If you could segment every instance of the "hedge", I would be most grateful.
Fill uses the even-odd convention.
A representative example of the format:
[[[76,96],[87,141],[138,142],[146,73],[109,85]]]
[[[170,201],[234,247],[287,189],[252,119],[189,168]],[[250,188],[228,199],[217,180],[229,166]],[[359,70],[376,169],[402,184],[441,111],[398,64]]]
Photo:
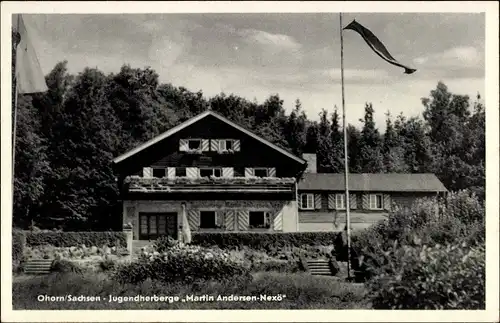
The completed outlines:
[[[13,230],[12,233],[12,256],[13,264],[19,263],[22,259],[23,252],[25,243],[26,243],[26,238],[24,232],[19,230]]]
[[[193,233],[192,240],[192,244],[209,247],[215,245],[225,249],[240,248],[244,246],[254,249],[265,250],[272,248],[295,247],[300,247],[306,245],[312,246],[323,245],[333,245],[340,232],[301,232],[279,233],[275,232],[271,233],[249,233],[237,232],[231,233],[228,232],[224,233]]]
[[[85,245],[86,246],[103,246],[105,245],[111,247],[120,245],[121,246],[126,246],[127,244],[125,233],[121,232],[26,232],[26,244],[31,247],[43,245],[51,245],[55,247],[68,247]]]

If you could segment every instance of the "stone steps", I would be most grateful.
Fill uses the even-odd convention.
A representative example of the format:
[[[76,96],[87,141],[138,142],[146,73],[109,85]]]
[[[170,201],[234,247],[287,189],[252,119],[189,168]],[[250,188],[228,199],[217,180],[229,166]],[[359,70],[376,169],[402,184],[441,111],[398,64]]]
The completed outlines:
[[[309,259],[307,260],[306,260],[308,272],[312,275],[319,276],[335,276],[332,272],[329,260],[325,259]]]
[[[54,259],[33,259],[25,262],[23,266],[23,270],[25,274],[33,275],[44,274],[48,274],[51,272],[52,266]]]

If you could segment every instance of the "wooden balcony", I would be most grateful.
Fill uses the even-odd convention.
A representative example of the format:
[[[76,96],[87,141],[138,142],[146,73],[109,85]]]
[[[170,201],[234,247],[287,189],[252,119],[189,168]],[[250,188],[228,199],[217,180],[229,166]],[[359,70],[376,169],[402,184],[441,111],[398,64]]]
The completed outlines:
[[[296,178],[281,178],[269,177],[265,178],[253,177],[214,177],[192,178],[183,177],[173,178],[147,178],[136,176],[130,176],[125,179],[123,187],[127,193],[218,193],[295,193]]]

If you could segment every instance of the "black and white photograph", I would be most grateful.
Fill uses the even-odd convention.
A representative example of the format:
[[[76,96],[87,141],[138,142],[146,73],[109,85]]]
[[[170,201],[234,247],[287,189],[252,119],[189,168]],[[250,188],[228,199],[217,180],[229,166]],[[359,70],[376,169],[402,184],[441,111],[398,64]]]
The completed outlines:
[[[50,321],[99,319],[99,311],[116,310],[106,319],[146,320],[148,311],[170,311],[149,320],[204,321],[353,320],[348,316],[285,313],[281,318],[253,310],[356,310],[357,320],[393,320],[398,310],[419,310],[433,322],[456,310],[475,310],[474,316],[462,311],[455,319],[481,322],[498,321],[498,158],[498,3],[479,2],[476,10],[471,2],[451,3],[447,10],[424,11],[426,2],[397,12],[381,2],[342,6],[334,2],[304,2],[270,3],[211,2],[171,3],[113,3],[114,7],[97,2],[83,5],[80,13],[68,3],[2,4],[2,48],[2,277],[2,312],[9,310],[9,320],[49,320],[36,312],[50,313]],[[87,310],[69,319],[57,312]],[[423,321],[423,317],[402,315],[399,320]],[[179,315],[181,309],[197,314],[197,318]],[[240,310],[233,312],[202,312],[196,310]]]

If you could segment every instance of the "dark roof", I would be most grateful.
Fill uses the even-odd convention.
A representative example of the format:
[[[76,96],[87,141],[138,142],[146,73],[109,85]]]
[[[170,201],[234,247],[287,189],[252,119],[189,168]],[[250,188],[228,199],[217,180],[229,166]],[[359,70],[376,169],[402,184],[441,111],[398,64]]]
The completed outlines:
[[[385,174],[381,173],[373,174],[368,174],[349,174],[348,182],[350,191],[364,191],[397,192],[445,192],[447,190],[440,180],[433,174],[407,174],[391,173]],[[332,191],[341,191],[345,190],[344,174],[332,173],[305,173],[298,184],[298,190],[304,190],[319,191],[323,190]]]
[[[251,137],[272,148],[286,156],[302,164],[306,164],[305,160],[294,155],[290,152],[270,142],[239,125],[233,122],[221,115],[211,110],[206,111],[201,113],[170,129],[146,142],[123,154],[113,159],[113,163],[118,163],[132,156],[164,139],[197,122],[209,116],[212,116],[233,127]]]

